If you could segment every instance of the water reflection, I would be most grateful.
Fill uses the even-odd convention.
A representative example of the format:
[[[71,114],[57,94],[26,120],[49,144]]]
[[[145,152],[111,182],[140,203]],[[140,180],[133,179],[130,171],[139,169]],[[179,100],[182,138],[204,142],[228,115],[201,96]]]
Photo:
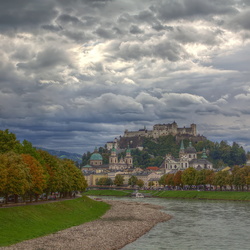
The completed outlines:
[[[170,221],[159,224],[146,234],[134,242],[123,248],[123,250],[148,250],[173,249],[184,250],[189,249],[196,250],[219,249],[234,250],[236,249],[241,250],[250,249],[250,219],[250,203],[246,202],[214,201],[179,200],[171,199],[149,199],[138,199],[135,201],[151,203],[163,206],[165,212],[174,216]],[[130,200],[127,198],[113,198],[117,199]]]

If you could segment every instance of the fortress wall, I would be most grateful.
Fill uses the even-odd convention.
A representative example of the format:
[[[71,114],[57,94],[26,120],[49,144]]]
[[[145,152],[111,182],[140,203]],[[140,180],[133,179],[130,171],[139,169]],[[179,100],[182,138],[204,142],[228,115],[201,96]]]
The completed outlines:
[[[142,136],[146,136],[146,135],[145,131],[128,131],[124,133],[124,137],[129,137]]]
[[[142,143],[144,137],[145,138],[154,138],[156,139],[162,136],[172,135],[177,137],[178,138],[188,139],[193,138],[192,141],[203,141],[205,137],[197,135],[196,126],[196,124],[191,124],[190,127],[185,128],[178,128],[177,124],[175,122],[171,124],[157,124],[153,126],[153,130],[147,130],[145,129],[137,131],[131,131],[125,130],[124,135],[124,136],[120,138],[120,140],[119,144],[120,148],[126,148],[127,145],[133,141],[132,143],[135,147],[139,145],[138,142]],[[126,145],[125,147],[125,143],[126,141]]]

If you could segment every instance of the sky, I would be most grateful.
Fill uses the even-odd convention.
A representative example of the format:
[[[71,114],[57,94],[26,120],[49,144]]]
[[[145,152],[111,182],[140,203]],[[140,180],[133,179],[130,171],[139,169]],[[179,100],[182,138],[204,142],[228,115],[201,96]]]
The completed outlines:
[[[175,120],[179,127],[189,127],[191,123],[196,123],[198,132],[213,141],[225,140],[229,143],[236,142],[243,146],[247,152],[250,148],[250,0],[244,0],[135,0],[13,0],[7,1],[1,0],[0,23],[0,130],[9,129],[21,141],[25,139],[31,142],[34,146],[83,154],[88,151],[93,152],[96,147],[104,146],[106,142],[123,135],[125,129],[136,131],[144,127],[151,130],[154,124],[171,123]]]

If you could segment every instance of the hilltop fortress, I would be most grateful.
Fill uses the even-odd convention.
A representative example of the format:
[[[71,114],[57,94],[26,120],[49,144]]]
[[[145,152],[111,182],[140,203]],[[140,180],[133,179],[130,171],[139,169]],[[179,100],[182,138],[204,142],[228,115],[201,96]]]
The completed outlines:
[[[128,147],[133,148],[137,148],[141,146],[142,146],[144,138],[151,138],[156,139],[162,136],[172,135],[175,136],[177,141],[183,140],[184,139],[188,139],[191,141],[195,142],[202,141],[206,139],[204,136],[197,134],[196,124],[191,124],[190,127],[186,127],[178,128],[178,124],[174,121],[173,123],[165,124],[156,124],[153,126],[153,130],[147,130],[146,127],[137,131],[129,131],[126,129],[123,136],[120,136],[119,140],[117,138],[113,141],[106,144],[108,149],[112,149],[113,146],[118,149],[124,149]]]
[[[178,128],[178,126],[176,122],[175,121],[171,124],[157,124],[153,126],[153,130],[148,130],[145,128],[138,131],[131,131],[125,130],[124,135],[124,137],[131,137],[140,136],[145,137],[158,138],[161,136],[172,135],[174,136],[179,135],[183,135],[196,136],[197,134],[196,128],[196,124],[191,124],[189,128],[184,127],[182,128]]]

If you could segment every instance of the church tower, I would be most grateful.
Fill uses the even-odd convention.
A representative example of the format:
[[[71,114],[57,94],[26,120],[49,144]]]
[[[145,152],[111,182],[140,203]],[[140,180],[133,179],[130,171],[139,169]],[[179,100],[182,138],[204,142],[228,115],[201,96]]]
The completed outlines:
[[[126,163],[128,168],[132,168],[133,166],[133,159],[131,155],[131,151],[129,147],[129,145],[126,151],[126,155],[124,161],[125,159],[125,163]]]
[[[183,158],[181,157],[185,155],[185,150],[183,141],[182,139],[180,148],[179,153],[179,158]]]
[[[113,148],[111,150],[111,155],[109,157],[109,164],[111,165],[118,164],[118,158],[116,150],[113,144]]]

